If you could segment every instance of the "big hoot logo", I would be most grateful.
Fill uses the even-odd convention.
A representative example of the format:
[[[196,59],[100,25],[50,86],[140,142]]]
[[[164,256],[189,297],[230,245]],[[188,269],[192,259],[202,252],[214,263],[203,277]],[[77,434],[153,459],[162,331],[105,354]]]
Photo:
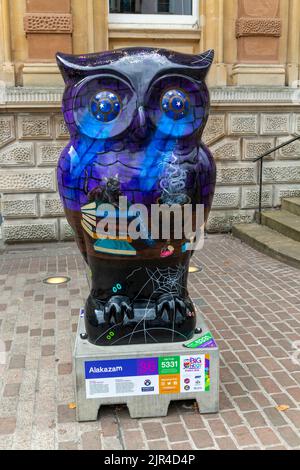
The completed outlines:
[[[109,346],[163,342],[182,342],[192,338],[196,324],[195,310],[187,289],[188,271],[192,252],[186,248],[191,241],[188,237],[176,238],[173,233],[153,239],[148,229],[149,221],[141,211],[137,224],[142,236],[137,240],[130,236],[123,224],[119,198],[126,198],[128,211],[137,204],[147,207],[157,204],[176,205],[183,210],[189,204],[194,209],[199,204],[203,204],[205,222],[209,214],[215,189],[216,169],[212,155],[201,139],[208,117],[210,101],[205,79],[213,60],[213,50],[197,55],[190,55],[162,49],[142,48],[129,48],[95,54],[77,56],[58,54],[57,61],[66,85],[63,101],[63,114],[70,133],[70,141],[62,153],[58,165],[57,175],[60,194],[67,218],[74,231],[78,247],[91,270],[92,288],[85,309],[85,321],[87,337],[93,344]],[[99,233],[98,228],[105,215],[107,224],[117,216],[116,232]]]

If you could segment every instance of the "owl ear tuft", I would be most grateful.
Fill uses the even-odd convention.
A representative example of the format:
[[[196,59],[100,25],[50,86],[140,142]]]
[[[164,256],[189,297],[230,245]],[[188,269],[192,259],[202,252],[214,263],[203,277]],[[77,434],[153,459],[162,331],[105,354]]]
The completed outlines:
[[[199,71],[200,75],[204,78],[206,77],[209,71],[214,59],[215,51],[211,49],[203,53],[195,55],[194,59],[191,63],[192,68],[200,70]]]
[[[74,67],[72,67],[72,63],[69,61],[70,56],[59,52],[56,55],[56,60],[60,71],[65,83],[67,83],[71,80],[74,75]]]

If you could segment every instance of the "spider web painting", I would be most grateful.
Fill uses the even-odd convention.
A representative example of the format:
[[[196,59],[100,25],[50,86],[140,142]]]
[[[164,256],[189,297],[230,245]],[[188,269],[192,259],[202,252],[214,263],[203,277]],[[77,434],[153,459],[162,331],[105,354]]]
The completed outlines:
[[[121,338],[129,337],[128,344],[131,344],[134,335],[141,333],[144,334],[145,343],[148,343],[147,339],[151,337],[151,342],[158,342],[150,333],[151,328],[147,327],[145,322],[153,309],[152,304],[161,296],[165,294],[171,295],[174,299],[182,294],[182,289],[185,289],[184,278],[186,269],[183,264],[173,268],[169,267],[165,268],[157,268],[153,270],[146,268],[141,268],[136,270],[127,277],[127,280],[139,271],[146,270],[148,277],[148,279],[134,299],[133,304],[150,282],[152,285],[152,295],[147,299],[147,303],[145,307],[143,316],[135,326],[131,333]],[[172,337],[179,333],[175,329],[175,315],[174,317],[171,328],[164,328],[172,333]],[[182,334],[182,340],[184,341],[188,338]],[[120,339],[119,339],[112,343],[117,344]]]

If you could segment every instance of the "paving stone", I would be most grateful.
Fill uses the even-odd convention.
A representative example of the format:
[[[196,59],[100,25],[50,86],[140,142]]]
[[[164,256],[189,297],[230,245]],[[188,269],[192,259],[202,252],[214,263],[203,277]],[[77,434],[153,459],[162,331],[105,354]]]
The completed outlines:
[[[20,384],[18,383],[10,383],[5,386],[3,394],[4,397],[15,397],[19,395],[20,388]]]
[[[46,329],[44,330],[43,331],[43,337],[54,337],[55,333],[55,330],[53,329]]]
[[[241,411],[251,411],[256,409],[257,408],[255,404],[250,397],[239,397],[234,399],[238,407]]]
[[[183,414],[182,417],[183,420],[187,429],[192,430],[200,429],[205,428],[205,425],[203,421],[202,417],[198,412],[197,414],[196,412],[192,414],[188,413]]]
[[[12,417],[7,417],[3,418],[0,418],[0,435],[8,435],[13,434],[16,428],[16,418]]]
[[[171,449],[175,451],[193,450],[193,448],[190,442],[188,441],[185,442],[173,444],[171,445]]]
[[[158,422],[153,422],[149,421],[142,424],[147,440],[152,440],[165,438],[165,433],[163,429],[161,424]]]
[[[228,427],[238,426],[243,423],[241,416],[235,411],[227,411],[222,413],[222,416],[224,420]]]
[[[284,414],[279,411],[274,407],[270,408],[264,408],[263,410],[267,417],[274,427],[276,427],[283,426],[287,424]]]
[[[209,425],[211,429],[212,433],[215,437],[224,436],[228,435],[228,432],[225,427],[221,419],[219,418],[220,419],[215,419],[209,420]]]
[[[255,433],[259,439],[263,446],[268,446],[280,444],[280,441],[272,429],[268,428],[262,428],[258,429],[255,429]]]
[[[190,434],[194,443],[194,444],[198,450],[201,450],[206,448],[210,448],[214,446],[213,438],[209,435],[208,431],[202,430],[198,430],[200,431],[194,431],[190,432]]]
[[[250,432],[250,430],[245,426],[239,426],[232,429],[232,432],[235,438],[235,439],[240,447],[247,447],[257,443],[256,441]]]
[[[300,434],[295,432],[291,427],[287,426],[278,428],[279,433],[283,439],[290,447],[300,449]]]
[[[125,444],[125,449],[128,450],[143,450],[147,449],[147,446],[145,440],[144,440],[142,432],[138,430],[126,430],[123,436],[123,440]]]
[[[25,366],[25,355],[13,355],[11,358],[9,365],[9,368],[12,369],[23,369]]]
[[[222,438],[216,438],[216,441],[219,449],[222,450],[237,450],[237,447],[233,440],[229,437],[224,437]]]
[[[243,414],[243,416],[246,420],[251,428],[261,427],[266,425],[267,424],[265,419],[262,415],[260,411],[251,411],[253,412],[248,412]]]
[[[73,366],[72,363],[60,363],[58,366],[58,374],[61,375],[67,375],[72,373]]]
[[[42,348],[41,355],[44,356],[53,356],[55,353],[55,346],[53,345],[43,345]]]
[[[42,332],[41,328],[35,328],[37,329],[32,329],[30,332],[30,336],[32,337],[36,337],[41,336]]]
[[[100,432],[95,431],[93,432],[86,432],[81,435],[82,446],[83,450],[101,450],[102,446],[101,445],[101,436]]]
[[[19,334],[25,334],[27,333],[29,328],[27,327],[29,326],[21,326],[16,328],[16,333]]]
[[[74,409],[70,409],[68,405],[58,405],[57,411],[58,423],[65,423],[74,422],[75,420],[75,411]]]
[[[169,450],[170,448],[168,444],[167,440],[158,440],[154,441],[154,440],[148,442],[148,446],[150,450]]]
[[[69,441],[65,442],[60,442],[59,445],[59,450],[63,450],[67,451],[72,450],[78,450],[78,443],[74,441]]]
[[[169,442],[173,443],[174,442],[186,441],[188,438],[187,434],[182,424],[174,424],[170,425],[165,425],[165,429]]]

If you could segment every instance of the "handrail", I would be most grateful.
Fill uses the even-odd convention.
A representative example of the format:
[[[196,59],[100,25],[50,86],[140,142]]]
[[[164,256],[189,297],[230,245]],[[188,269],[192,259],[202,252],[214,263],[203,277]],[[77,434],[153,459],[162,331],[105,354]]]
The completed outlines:
[[[296,137],[277,146],[258,157],[253,160],[253,163],[260,161],[260,166],[259,187],[259,207],[258,212],[259,216],[258,218],[258,222],[261,226],[262,220],[262,200],[263,178],[263,168],[264,158],[278,150],[285,147],[298,140],[300,140],[300,135]]]

